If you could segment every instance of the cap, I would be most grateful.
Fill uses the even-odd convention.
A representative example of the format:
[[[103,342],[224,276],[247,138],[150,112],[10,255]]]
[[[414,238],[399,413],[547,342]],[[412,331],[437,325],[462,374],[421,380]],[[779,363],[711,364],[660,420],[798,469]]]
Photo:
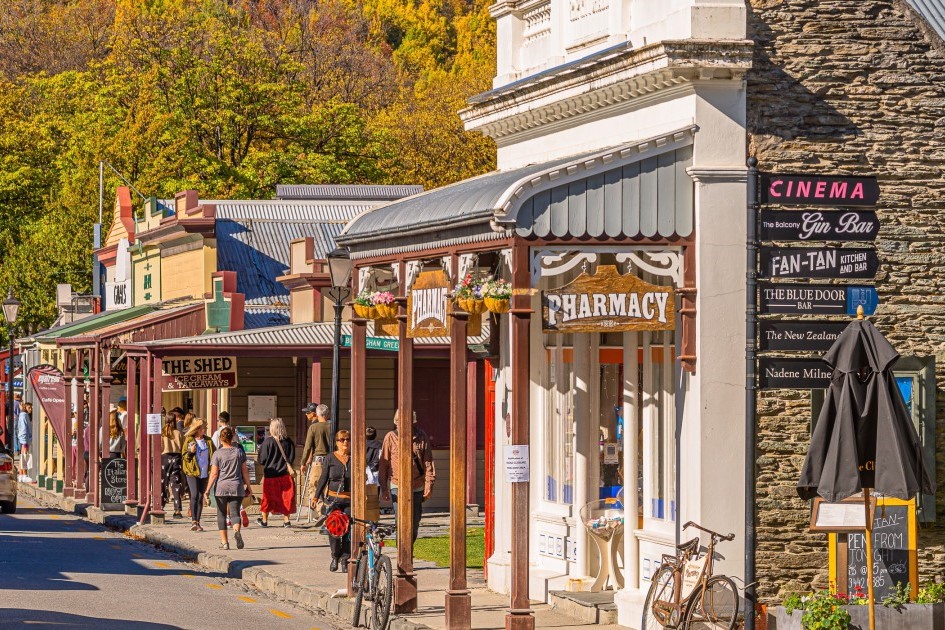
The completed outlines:
[[[315,413],[317,409],[318,405],[313,402],[311,402],[300,410],[304,411],[302,412],[309,413]]]
[[[120,396],[118,400],[119,403],[123,402],[127,402],[127,398],[124,396]]]

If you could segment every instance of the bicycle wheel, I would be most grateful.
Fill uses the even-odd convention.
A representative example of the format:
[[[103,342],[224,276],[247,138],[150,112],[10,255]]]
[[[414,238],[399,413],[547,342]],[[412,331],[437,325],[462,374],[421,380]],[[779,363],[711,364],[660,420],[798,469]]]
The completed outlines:
[[[371,618],[371,630],[386,630],[388,625],[393,597],[393,583],[391,563],[388,557],[381,555],[376,558],[374,577],[372,586],[373,602]]]
[[[354,599],[351,625],[355,628],[360,626],[362,603],[369,585],[368,582],[367,554],[361,553],[356,563],[355,576],[352,586],[354,593]]]
[[[667,611],[661,610],[654,614],[654,602],[662,602],[671,605],[675,603],[675,583],[673,569],[670,565],[662,565],[657,570],[653,577],[645,600],[641,630],[657,630],[673,625],[679,614],[671,614]],[[669,623],[664,625],[664,621]]]
[[[722,575],[716,575],[707,579],[705,585],[692,595],[681,626],[683,630],[693,629],[698,630],[732,630],[735,626],[737,620],[739,605],[738,593],[735,584],[729,577]]]

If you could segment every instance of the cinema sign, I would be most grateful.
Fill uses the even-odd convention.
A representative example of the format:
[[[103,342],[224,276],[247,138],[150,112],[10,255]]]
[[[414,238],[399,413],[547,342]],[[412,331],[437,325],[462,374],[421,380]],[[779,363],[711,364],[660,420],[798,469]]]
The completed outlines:
[[[863,207],[875,206],[879,198],[879,186],[876,177],[831,176],[817,175],[793,175],[769,173],[761,173],[761,203],[767,204],[842,207],[852,206]]]
[[[594,276],[583,273],[565,287],[542,292],[542,312],[543,330],[549,333],[642,331],[673,330],[675,326],[675,304],[673,288],[650,284],[631,274],[619,274],[615,266],[601,265]]]

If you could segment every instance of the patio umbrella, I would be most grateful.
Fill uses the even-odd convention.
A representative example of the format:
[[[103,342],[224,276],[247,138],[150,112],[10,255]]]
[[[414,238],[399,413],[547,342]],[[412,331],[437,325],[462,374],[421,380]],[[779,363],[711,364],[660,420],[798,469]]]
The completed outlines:
[[[833,369],[830,385],[810,443],[796,491],[802,498],[809,499],[819,496],[831,502],[839,501],[862,491],[864,495],[866,518],[865,542],[868,562],[873,563],[871,527],[870,490],[907,501],[920,492],[934,493],[935,484],[924,464],[919,439],[892,372],[892,366],[900,355],[870,321],[862,320],[862,311],[858,308],[858,319],[850,323],[823,358]],[[870,629],[874,628],[872,580],[867,580],[870,611]]]

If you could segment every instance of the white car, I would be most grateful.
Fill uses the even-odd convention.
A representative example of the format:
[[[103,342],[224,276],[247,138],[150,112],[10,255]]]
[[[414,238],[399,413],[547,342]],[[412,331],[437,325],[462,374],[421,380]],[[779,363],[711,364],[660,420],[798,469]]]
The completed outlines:
[[[5,451],[0,451],[0,512],[7,514],[11,514],[16,512],[17,502],[17,496],[18,472],[16,468],[14,458]]]

